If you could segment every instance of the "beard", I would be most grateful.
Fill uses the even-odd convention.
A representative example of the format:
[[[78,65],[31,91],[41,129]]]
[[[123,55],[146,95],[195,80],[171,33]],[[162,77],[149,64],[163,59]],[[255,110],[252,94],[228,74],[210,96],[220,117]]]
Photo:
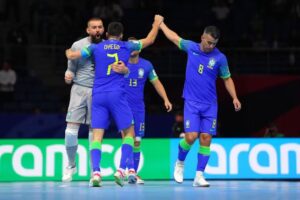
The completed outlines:
[[[102,40],[102,39],[101,35],[98,36],[94,35],[96,36],[91,36],[91,42],[95,44],[97,44],[101,42]]]

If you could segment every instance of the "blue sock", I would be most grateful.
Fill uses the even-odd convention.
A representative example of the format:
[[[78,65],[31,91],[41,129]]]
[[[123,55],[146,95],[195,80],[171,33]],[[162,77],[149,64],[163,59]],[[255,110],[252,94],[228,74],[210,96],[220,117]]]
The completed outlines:
[[[179,161],[183,161],[185,160],[188,153],[191,147],[191,145],[189,145],[186,141],[184,137],[179,143],[178,147],[179,149],[178,155],[178,159]]]
[[[100,171],[101,154],[101,143],[97,141],[93,141],[91,144],[90,149],[90,153],[91,157],[92,165],[93,172],[98,171]]]
[[[203,173],[208,162],[210,155],[210,147],[205,146],[201,146],[199,147],[198,158],[197,171],[202,171]]]
[[[133,162],[133,145],[134,141],[133,137],[125,137],[123,140],[123,142],[121,150],[121,159],[119,168],[123,169],[125,170],[127,166],[128,169],[132,169],[134,165]]]
[[[134,167],[135,172],[137,172],[139,166],[140,158],[140,146],[136,147],[135,146],[133,150],[134,154],[133,152]]]

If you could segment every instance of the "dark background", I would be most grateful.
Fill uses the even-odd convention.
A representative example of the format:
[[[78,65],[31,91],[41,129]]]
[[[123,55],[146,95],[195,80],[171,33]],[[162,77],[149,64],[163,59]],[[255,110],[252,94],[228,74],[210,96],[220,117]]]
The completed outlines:
[[[64,0],[0,0],[0,61],[10,60],[17,75],[17,81],[12,101],[1,102],[0,109],[0,137],[7,138],[40,137],[38,138],[64,137],[65,117],[69,99],[70,86],[66,85],[63,78],[67,65],[67,61],[64,55],[65,49],[70,47],[75,40],[86,36],[85,30],[87,20],[93,16],[102,18],[106,27],[109,22],[116,20],[122,22],[125,27],[125,39],[130,36],[141,38],[145,37],[151,27],[154,14],[158,13],[164,16],[167,24],[183,38],[199,41],[204,27],[213,24],[218,26],[221,30],[221,39],[218,46],[227,56],[230,68],[243,108],[239,113],[234,112],[231,100],[223,85],[222,81],[218,80],[219,110],[219,137],[262,137],[269,123],[275,123],[280,131],[287,137],[300,137],[300,35],[300,2],[296,0],[214,0],[210,1],[190,0],[181,1],[177,0],[168,1],[156,0],[87,0],[83,1],[77,0],[70,1]],[[161,80],[176,111],[182,109],[182,102],[181,95],[184,81],[186,54],[180,51],[160,33],[154,45],[143,51],[141,55],[152,62]],[[174,112],[167,114],[163,107],[163,103],[151,85],[147,84],[145,91],[145,100],[147,108],[146,125],[146,137],[173,137],[172,126],[174,122]],[[108,132],[107,137],[118,137],[113,125]],[[86,137],[86,126],[81,131],[81,137]]]

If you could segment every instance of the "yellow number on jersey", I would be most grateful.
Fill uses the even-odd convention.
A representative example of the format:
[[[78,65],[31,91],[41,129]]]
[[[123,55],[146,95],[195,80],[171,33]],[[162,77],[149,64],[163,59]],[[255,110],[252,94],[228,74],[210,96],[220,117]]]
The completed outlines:
[[[115,62],[113,63],[117,63],[119,61],[118,57],[118,54],[116,53],[112,54],[107,54],[107,56],[115,59]],[[111,71],[112,64],[110,64],[109,66],[108,64],[107,75],[110,75]]]
[[[203,72],[204,67],[201,63],[198,68],[198,73],[200,74],[204,73]]]

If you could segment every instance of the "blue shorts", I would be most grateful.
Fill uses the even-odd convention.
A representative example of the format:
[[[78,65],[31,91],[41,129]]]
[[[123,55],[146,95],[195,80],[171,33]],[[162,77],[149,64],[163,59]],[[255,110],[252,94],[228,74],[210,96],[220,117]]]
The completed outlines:
[[[141,139],[144,135],[145,131],[145,110],[132,110],[134,120],[134,124],[135,136],[137,137],[141,137]]]
[[[133,123],[133,116],[130,108],[128,104],[127,100],[123,91],[114,91],[112,92],[106,92],[93,94],[92,101],[92,114],[91,118],[92,123],[91,124],[92,128],[103,129],[107,129],[109,125],[110,121],[110,116],[113,118],[116,124],[119,131],[123,130],[130,127]]]
[[[218,108],[217,104],[212,105],[188,100],[185,100],[184,105],[184,125],[185,131],[186,133],[193,132],[203,133],[207,133],[211,135],[216,135],[217,121],[217,112]]]

